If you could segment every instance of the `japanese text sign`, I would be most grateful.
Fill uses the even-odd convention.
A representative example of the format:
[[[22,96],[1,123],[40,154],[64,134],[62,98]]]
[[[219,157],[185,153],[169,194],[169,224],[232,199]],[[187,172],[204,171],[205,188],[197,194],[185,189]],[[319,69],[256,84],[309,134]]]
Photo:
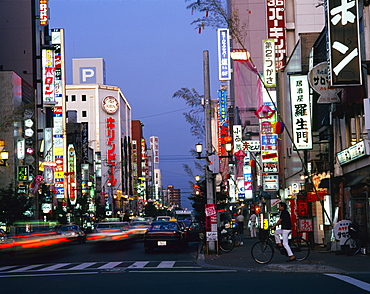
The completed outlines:
[[[264,82],[267,87],[275,87],[276,85],[276,74],[275,53],[275,44],[273,39],[264,39],[262,40],[263,44],[263,72]]]
[[[361,70],[361,65],[359,37],[358,2],[357,0],[327,0],[327,16],[328,26],[329,48],[330,80],[331,86],[344,86],[361,85],[362,83]]]
[[[290,75],[290,89],[292,109],[293,140],[297,149],[312,149],[311,119],[311,110],[309,92],[308,80],[306,75]]]
[[[285,66],[286,46],[285,18],[285,0],[267,0],[267,10],[266,8],[267,16],[268,38],[274,40],[275,44],[275,53],[276,69],[280,69]]]
[[[227,29],[219,29],[217,30],[218,40],[218,54],[219,76],[219,80],[231,80],[231,72],[230,51],[230,47],[229,30]]]

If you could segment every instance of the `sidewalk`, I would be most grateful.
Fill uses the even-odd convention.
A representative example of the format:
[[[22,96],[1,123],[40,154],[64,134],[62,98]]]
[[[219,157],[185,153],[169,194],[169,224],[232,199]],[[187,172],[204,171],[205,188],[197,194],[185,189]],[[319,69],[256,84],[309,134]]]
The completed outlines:
[[[329,273],[339,273],[343,274],[358,273],[370,273],[370,256],[359,254],[353,256],[339,255],[334,252],[327,251],[323,248],[318,247],[311,251],[307,260],[300,262],[286,262],[287,258],[276,251],[272,260],[269,264],[258,264],[252,259],[250,251],[253,244],[258,241],[258,238],[244,238],[242,246],[235,247],[230,253],[220,253],[217,255],[206,255],[198,252],[198,264],[204,267],[217,268],[224,268],[248,271],[267,271],[290,272],[306,272]]]

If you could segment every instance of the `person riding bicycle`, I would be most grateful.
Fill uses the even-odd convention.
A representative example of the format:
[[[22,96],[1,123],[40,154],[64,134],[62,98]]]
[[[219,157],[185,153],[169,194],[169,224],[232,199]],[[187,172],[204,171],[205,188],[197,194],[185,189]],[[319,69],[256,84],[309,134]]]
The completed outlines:
[[[291,231],[292,227],[290,216],[289,212],[287,211],[287,207],[286,203],[282,202],[280,202],[278,208],[280,212],[280,218],[275,225],[274,225],[270,228],[274,229],[279,225],[281,224],[281,229],[275,230],[274,234],[275,238],[276,244],[282,248],[283,247],[283,245],[286,250],[289,257],[290,258],[286,261],[288,262],[295,261],[296,259],[289,245],[288,241],[288,237]],[[281,233],[283,240],[283,244],[281,244],[280,235]]]

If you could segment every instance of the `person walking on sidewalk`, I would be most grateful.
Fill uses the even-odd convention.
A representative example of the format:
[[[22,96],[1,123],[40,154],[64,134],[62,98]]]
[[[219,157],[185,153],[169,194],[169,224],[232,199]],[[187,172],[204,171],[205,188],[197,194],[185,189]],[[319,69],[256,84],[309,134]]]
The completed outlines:
[[[245,234],[244,233],[244,217],[242,213],[239,213],[239,214],[236,219],[238,228],[238,233],[241,235]]]
[[[250,223],[250,234],[251,238],[256,238],[256,229],[257,217],[255,213],[253,211],[249,219]]]
[[[276,224],[272,226],[272,229],[274,229],[279,225],[281,224],[281,229],[275,230],[274,234],[275,238],[276,244],[281,247],[282,247],[283,245],[286,250],[289,257],[288,262],[295,261],[296,259],[289,245],[288,240],[289,233],[291,232],[292,227],[290,215],[288,211],[287,212],[287,207],[286,203],[282,202],[280,202],[278,208],[280,212],[280,218]],[[281,244],[280,235],[282,235],[283,240],[283,244]]]

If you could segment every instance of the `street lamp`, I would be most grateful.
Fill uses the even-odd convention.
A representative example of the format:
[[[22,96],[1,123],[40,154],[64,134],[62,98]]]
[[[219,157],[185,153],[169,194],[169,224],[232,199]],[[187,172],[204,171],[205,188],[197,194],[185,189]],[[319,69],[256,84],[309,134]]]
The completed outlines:
[[[199,144],[196,144],[196,151],[198,154],[197,159],[201,159],[201,155],[203,147],[201,143],[197,143]]]
[[[201,176],[197,175],[195,177],[196,182],[199,182],[200,181],[200,177]]]

